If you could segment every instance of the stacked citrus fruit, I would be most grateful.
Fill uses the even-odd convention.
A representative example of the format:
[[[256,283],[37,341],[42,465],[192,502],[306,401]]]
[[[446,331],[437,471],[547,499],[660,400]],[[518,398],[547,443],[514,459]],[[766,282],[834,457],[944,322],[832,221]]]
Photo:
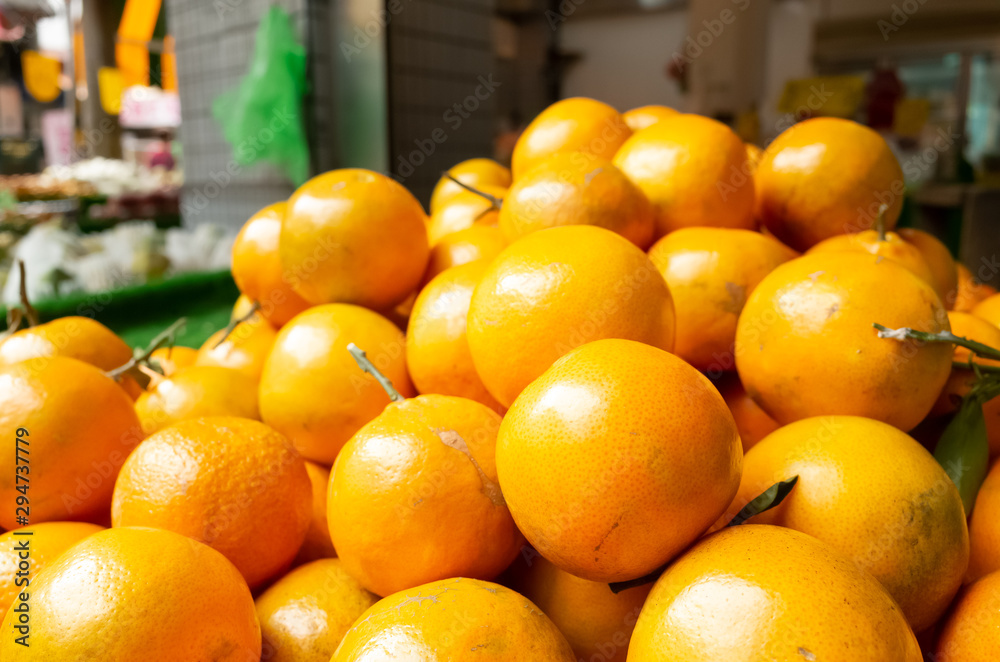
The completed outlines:
[[[355,168],[324,173],[249,219],[233,245],[233,276],[242,293],[229,324],[199,348],[172,347],[167,334],[136,352],[94,319],[68,318],[7,333],[0,346],[0,494],[0,660],[363,662],[410,661],[786,661],[959,662],[1000,659],[1000,461],[1000,340],[1000,296],[927,232],[896,227],[905,190],[900,166],[880,135],[850,121],[820,118],[799,123],[761,151],[715,120],[650,105],[623,113],[596,100],[575,98],[549,106],[527,127],[514,149],[512,170],[482,157],[459,163],[441,178],[426,210],[405,187],[385,175]]]

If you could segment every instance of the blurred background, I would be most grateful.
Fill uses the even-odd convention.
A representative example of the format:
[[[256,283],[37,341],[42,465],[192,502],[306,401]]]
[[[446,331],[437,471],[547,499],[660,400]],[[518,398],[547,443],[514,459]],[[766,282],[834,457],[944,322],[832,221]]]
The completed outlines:
[[[541,109],[559,98],[590,95],[624,110],[652,103],[710,116],[729,124],[744,140],[764,147],[781,131],[810,116],[851,118],[882,132],[903,165],[908,193],[901,224],[931,230],[986,283],[998,284],[1000,242],[1000,2],[990,0],[340,0],[0,0],[0,280],[5,304],[17,302],[20,279],[8,277],[16,257],[30,264],[26,289],[51,314],[93,305],[99,293],[126,290],[104,314],[136,317],[138,309],[153,309],[162,315],[236,297],[227,269],[232,237],[253,212],[288,195],[309,175],[349,165],[391,173],[426,205],[441,172],[467,157],[488,156],[506,163],[519,133]],[[207,313],[206,328],[220,322]]]

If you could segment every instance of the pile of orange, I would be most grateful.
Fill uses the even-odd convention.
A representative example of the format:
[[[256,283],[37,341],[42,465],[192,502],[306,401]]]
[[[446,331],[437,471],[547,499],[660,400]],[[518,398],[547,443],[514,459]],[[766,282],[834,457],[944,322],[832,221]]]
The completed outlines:
[[[597,100],[578,98],[553,103],[526,128],[514,148],[512,169],[482,157],[458,163],[438,182],[427,209],[394,178],[358,168],[323,173],[249,219],[233,245],[233,276],[242,294],[229,325],[198,348],[165,345],[136,353],[108,328],[89,318],[60,319],[0,336],[0,435],[9,445],[0,466],[0,660],[356,662],[431,660],[662,662],[735,661],[969,662],[1000,659],[1000,460],[1000,367],[1000,295],[966,268],[929,232],[897,227],[904,189],[901,167],[880,135],[846,119],[810,119],[790,128],[761,151],[720,122],[654,105],[621,112]]]

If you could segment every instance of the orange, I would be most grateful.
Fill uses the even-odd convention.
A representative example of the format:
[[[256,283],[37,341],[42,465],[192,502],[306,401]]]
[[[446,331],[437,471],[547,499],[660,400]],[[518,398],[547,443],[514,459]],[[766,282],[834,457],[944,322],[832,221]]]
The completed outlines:
[[[339,559],[321,559],[297,568],[281,578],[256,599],[256,608],[261,627],[263,643],[262,662],[329,662],[344,635],[359,616],[377,602],[378,598],[366,590],[345,571]]]
[[[232,417],[212,417],[180,422],[142,441],[123,466],[114,490],[112,521],[114,526],[152,526],[184,534],[217,549],[237,567],[251,587],[256,587],[290,565],[306,535],[311,513],[311,487],[304,462],[286,438],[260,422]]]
[[[891,260],[903,266],[934,288],[939,297],[943,297],[928,263],[916,246],[906,241],[896,232],[886,232],[882,238],[874,229],[859,232],[834,236],[821,241],[810,248],[806,254],[836,251],[851,251],[866,252],[881,258]]]
[[[947,296],[956,291],[958,280],[957,264],[946,245],[935,236],[925,231],[913,228],[900,228],[897,233],[907,242],[917,248],[927,263],[932,275],[932,282],[938,295],[946,305],[950,303]]]
[[[19,528],[15,532],[9,531],[0,535],[0,622],[22,591],[32,592],[30,583],[39,572],[52,563],[65,551],[88,536],[105,528],[95,524],[76,522],[46,522],[41,524]],[[27,562],[28,570],[22,569],[19,576],[19,564],[22,560]],[[22,553],[26,555],[26,560],[19,557]]]
[[[150,354],[150,359],[158,364],[164,376],[169,377],[173,375],[181,369],[189,367],[194,365],[198,355],[198,350],[188,347],[177,345],[162,347],[155,350]]]
[[[602,102],[583,97],[575,97],[558,101],[545,109],[527,126],[518,139],[512,154],[512,172],[515,181],[543,159],[556,153],[573,152],[582,152],[610,160],[632,132],[616,109]]]
[[[505,189],[511,185],[511,173],[508,168],[491,159],[483,158],[472,158],[459,163],[448,170],[450,175],[464,184],[478,189],[484,186],[491,186]],[[458,184],[443,175],[438,181],[432,193],[429,209],[432,214],[450,201],[452,197],[466,190]]]
[[[653,206],[656,223],[654,237],[658,238],[682,227],[703,226],[754,229],[753,207],[754,189],[744,144],[730,128],[719,122],[703,116],[683,114],[637,133],[625,143],[614,157],[613,163],[644,192]]]
[[[132,357],[132,349],[117,335],[101,323],[88,317],[70,316],[61,318],[33,327],[22,329],[0,341],[0,367],[31,359],[42,360],[48,357],[59,356],[76,359],[95,366],[106,372],[113,370],[127,363]],[[143,391],[132,377],[125,375],[118,381],[134,400]]]
[[[446,235],[477,225],[496,226],[498,210],[490,199],[472,191],[464,190],[452,196],[432,213],[427,225],[428,240],[431,247],[436,246]],[[476,189],[501,201],[507,193],[506,188],[489,185],[482,185]]]
[[[272,347],[277,334],[274,328],[261,317],[255,316],[249,320],[241,323],[222,340],[226,332],[224,328],[211,335],[199,349],[195,364],[201,366],[213,366],[232,369],[242,373],[257,381],[263,369],[264,362]]]
[[[677,110],[666,106],[658,105],[646,105],[629,110],[622,114],[622,118],[627,126],[634,132],[641,130],[665,120],[671,119],[680,114]]]
[[[757,216],[776,237],[793,248],[802,251],[829,237],[873,228],[882,205],[886,205],[885,228],[892,231],[898,219],[905,193],[903,172],[895,156],[883,138],[873,130],[849,120],[823,117],[803,121],[784,131],[767,148],[755,174]]]
[[[744,454],[761,440],[780,427],[747,393],[737,375],[729,373],[717,386],[732,414],[741,438]]]
[[[306,460],[306,467],[312,491],[312,513],[305,539],[296,556],[295,563],[300,565],[314,560],[336,557],[336,552],[331,539],[327,519],[327,495],[330,472],[326,467]]]
[[[289,199],[280,232],[279,251],[285,276],[296,291],[310,304],[352,303],[378,309],[387,309],[402,301],[419,283],[425,270],[429,252],[425,214],[416,198],[400,184],[385,175],[362,169],[339,169],[315,177],[304,184]]]
[[[1000,647],[1000,572],[995,572],[984,577],[971,586],[960,596],[946,622],[938,642],[936,654],[933,658],[936,662],[994,662]]]
[[[254,301],[244,294],[241,294],[237,299],[233,306],[230,316],[230,320],[242,319],[250,316]]]
[[[997,293],[996,288],[983,283],[971,273],[969,269],[961,263],[956,262],[956,269],[958,277],[958,283],[955,290],[950,292],[947,302],[954,311],[969,312],[979,303]]]
[[[519,178],[507,193],[499,215],[499,227],[510,242],[544,228],[569,225],[591,225],[605,228],[621,235],[644,250],[652,241],[654,225],[653,211],[643,192],[609,161],[586,153],[556,153],[539,161]]]
[[[281,329],[265,364],[260,383],[260,407],[262,420],[289,438],[305,459],[330,466],[341,448],[356,431],[380,413],[390,400],[373,376],[360,371],[346,347],[352,342],[361,348],[405,398],[415,394],[406,370],[404,334],[394,324],[377,313],[358,306],[343,304],[331,304],[312,308],[299,315]]]
[[[10,662],[36,660],[63,662],[82,660],[141,660],[145,662],[170,662],[202,660],[217,662],[245,662],[259,659],[261,648],[260,631],[251,594],[239,573],[221,554],[202,544],[166,530],[129,527],[99,531],[79,543],[33,580],[30,598],[30,649],[16,644],[13,634],[17,614],[9,612],[2,629],[5,634],[0,641],[0,658]]]
[[[504,406],[509,406],[517,395],[557,359],[575,347],[600,338],[624,338],[643,342],[670,351],[674,342],[674,311],[668,287],[648,257],[632,243],[607,229],[590,226],[566,226],[537,231],[513,243],[490,264],[474,292],[469,309],[467,335],[474,366],[490,393]]]
[[[972,314],[985,320],[996,326],[1000,327],[1000,294],[994,294],[978,302],[971,311]]]
[[[514,577],[510,586],[536,604],[553,622],[566,637],[579,660],[601,660],[607,662],[625,662],[630,638],[643,604],[652,587],[651,583],[627,589],[616,594],[604,583],[585,580],[561,570],[531,549],[526,547],[527,551],[514,565]]]
[[[787,662],[846,660],[853,662],[922,662],[916,638],[895,602],[872,577],[816,539],[796,531],[774,526],[746,525],[729,528],[703,539],[667,569],[655,584],[640,615],[629,650],[628,662],[756,662],[760,660]]]
[[[418,392],[459,396],[477,401],[499,412],[504,408],[487,390],[474,366],[466,335],[468,310],[474,289],[488,266],[483,260],[450,268],[432,280],[421,292],[414,305],[406,335],[406,361],[409,373]]]
[[[738,318],[749,295],[760,281],[776,267],[796,256],[794,252],[774,239],[749,230],[698,227],[680,229],[660,239],[649,252],[649,256],[666,281],[673,300],[677,326],[674,353],[698,369],[715,374],[734,369],[733,346]]]
[[[622,581],[641,577],[673,558],[712,524],[730,503],[739,485],[742,454],[738,431],[722,397],[705,377],[678,358],[658,348],[628,340],[597,340],[571,351],[526,388],[504,417],[497,440],[497,468],[504,495],[517,525],[534,548],[561,569],[591,581]]]
[[[753,523],[781,525],[812,535],[877,578],[897,602],[914,630],[920,632],[937,622],[961,585],[969,557],[969,540],[961,497],[948,475],[929,452],[910,436],[885,423],[855,416],[823,416],[797,421],[776,431],[754,446],[746,455],[739,493],[722,520],[728,522],[740,509],[774,483],[799,475],[796,485],[780,505],[751,519]]]
[[[995,348],[1000,348],[1000,328],[972,314],[949,310],[948,316],[952,332],[956,335],[980,342]],[[940,393],[930,415],[937,416],[949,414],[957,410],[963,397],[968,394],[977,380],[974,372],[969,369],[953,368],[946,384]],[[1000,456],[1000,398],[994,398],[982,404],[991,457]],[[953,362],[968,363],[970,353],[967,349],[956,346],[954,350]],[[975,363],[988,366],[1000,366],[1000,362],[988,359],[976,358]]]
[[[1000,462],[994,462],[978,493],[969,523],[970,557],[966,577],[967,581],[974,581],[1000,569]]]
[[[0,436],[8,447],[0,456],[0,501],[9,506],[0,510],[0,526],[10,530],[19,525],[17,517],[25,514],[33,524],[57,520],[85,520],[100,517],[107,512],[117,474],[126,457],[142,439],[141,427],[129,396],[98,368],[74,359],[62,357],[51,357],[39,364],[31,360],[0,369]],[[30,501],[29,512],[15,512],[16,499],[23,494],[27,483]],[[26,476],[30,483],[16,479],[15,475]]]
[[[459,576],[490,580],[504,570],[515,557],[522,541],[498,485],[494,455],[500,416],[480,403],[452,396],[426,395],[393,403],[355,434],[338,456],[331,473],[328,498],[328,521],[333,544],[346,569],[367,589],[382,596],[440,579]]]
[[[745,143],[749,168],[752,173],[755,173],[763,156],[763,150],[755,144],[749,143]]]
[[[431,250],[427,271],[424,277],[424,285],[442,272],[451,267],[479,260],[491,261],[509,244],[501,230],[495,226],[473,225],[467,228],[445,235],[435,244]]]
[[[279,202],[261,209],[246,222],[235,239],[232,250],[232,275],[240,291],[251,300],[260,303],[260,312],[269,322],[279,327],[309,306],[308,302],[293,290],[285,276],[279,252],[279,240],[282,222],[287,208],[287,202]]]
[[[148,391],[142,394],[134,405],[145,434],[150,434],[180,421],[201,417],[226,415],[246,418],[259,419],[259,413],[256,380],[236,370],[214,366],[194,366],[179,370],[171,376],[159,381]]]
[[[387,597],[366,611],[346,634],[331,662],[378,662],[386,660],[420,660],[424,662],[505,662],[514,659],[550,662],[577,662],[572,649],[548,617],[523,596],[499,585],[473,579],[454,578],[423,585]]]
[[[911,429],[927,415],[951,371],[951,345],[927,344],[878,337],[874,322],[892,329],[907,327],[932,333],[950,329],[945,311],[932,287],[898,264],[859,252],[831,252],[804,256],[783,264],[767,275],[750,295],[737,325],[735,352],[739,376],[748,393],[773,418],[783,425],[807,417],[828,414],[859,415],[887,422],[905,431]]]

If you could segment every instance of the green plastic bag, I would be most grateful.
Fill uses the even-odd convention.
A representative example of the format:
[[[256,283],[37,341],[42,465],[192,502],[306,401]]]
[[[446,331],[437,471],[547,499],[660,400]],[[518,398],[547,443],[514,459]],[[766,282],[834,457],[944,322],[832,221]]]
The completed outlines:
[[[222,128],[224,136],[233,147],[235,161],[244,167],[260,161],[268,161],[282,168],[296,186],[305,182],[309,173],[309,150],[306,140],[302,116],[306,81],[306,53],[295,32],[288,13],[278,7],[271,7],[262,19],[257,31],[255,47],[249,71],[236,88],[220,95],[213,104],[213,115]]]

